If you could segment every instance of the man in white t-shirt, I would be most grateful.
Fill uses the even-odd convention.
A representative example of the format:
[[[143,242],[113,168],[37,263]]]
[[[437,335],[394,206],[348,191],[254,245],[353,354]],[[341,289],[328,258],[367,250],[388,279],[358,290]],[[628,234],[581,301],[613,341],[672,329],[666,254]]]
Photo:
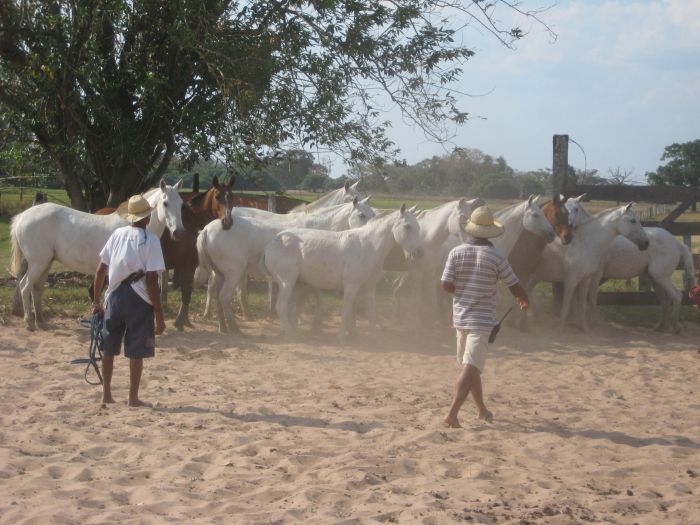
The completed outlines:
[[[151,406],[138,398],[144,358],[155,356],[155,336],[163,333],[165,326],[157,275],[165,268],[159,237],[146,229],[150,219],[151,207],[142,195],[135,195],[117,210],[120,216],[131,223],[114,231],[100,253],[100,261],[94,280],[93,310],[104,316],[102,369],[103,381],[103,403],[113,403],[111,385],[114,357],[120,354],[123,340],[125,356],[130,360],[130,385],[128,405],[132,407]],[[109,277],[104,309],[99,301],[106,277]]]
[[[459,428],[458,413],[470,391],[477,406],[479,418],[490,422],[494,416],[486,407],[483,400],[481,374],[485,365],[489,335],[495,324],[497,281],[502,281],[515,297],[520,309],[528,308],[528,298],[505,257],[496,250],[488,239],[501,235],[505,228],[495,220],[489,207],[482,206],[475,209],[463,229],[472,239],[468,242],[456,247],[449,254],[441,279],[443,290],[453,294],[453,323],[457,337],[457,358],[463,368],[456,385],[454,397],[448,415],[443,419],[447,427]]]

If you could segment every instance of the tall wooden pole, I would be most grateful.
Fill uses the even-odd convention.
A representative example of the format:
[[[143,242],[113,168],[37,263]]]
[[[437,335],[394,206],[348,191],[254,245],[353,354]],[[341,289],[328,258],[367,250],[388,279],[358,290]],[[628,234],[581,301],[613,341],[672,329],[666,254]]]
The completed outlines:
[[[553,195],[566,194],[568,171],[568,145],[569,139],[568,135],[553,135],[553,154],[552,181]],[[561,309],[563,293],[563,283],[556,282],[552,284],[552,291],[555,311],[558,313]]]
[[[567,188],[568,168],[568,151],[569,135],[553,135],[553,153],[552,184],[554,194],[561,194],[565,193]]]

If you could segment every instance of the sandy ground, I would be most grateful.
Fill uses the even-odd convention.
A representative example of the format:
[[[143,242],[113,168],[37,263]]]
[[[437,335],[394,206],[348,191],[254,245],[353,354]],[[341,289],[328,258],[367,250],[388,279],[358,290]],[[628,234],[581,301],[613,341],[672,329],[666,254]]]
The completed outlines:
[[[587,335],[576,332],[563,336],[551,328],[524,335],[503,331],[494,345],[483,377],[487,405],[496,414],[493,424],[478,422],[470,399],[461,413],[463,429],[446,429],[441,426],[458,372],[450,331],[446,328],[407,334],[394,329],[361,335],[352,345],[338,346],[330,334],[295,344],[280,341],[275,322],[243,323],[246,340],[217,335],[212,324],[198,323],[196,332],[169,332],[159,338],[157,358],[146,362],[141,398],[157,403],[154,409],[131,409],[126,406],[128,367],[123,357],[116,361],[114,391],[118,403],[102,409],[99,389],[83,381],[84,365],[70,365],[69,360],[85,355],[90,334],[74,321],[58,319],[47,332],[27,333],[16,320],[0,328],[0,524],[301,523],[472,523],[557,524],[596,523],[641,524],[700,524],[700,327],[692,324],[681,337],[606,325]],[[274,327],[275,335],[263,336],[263,327]]]

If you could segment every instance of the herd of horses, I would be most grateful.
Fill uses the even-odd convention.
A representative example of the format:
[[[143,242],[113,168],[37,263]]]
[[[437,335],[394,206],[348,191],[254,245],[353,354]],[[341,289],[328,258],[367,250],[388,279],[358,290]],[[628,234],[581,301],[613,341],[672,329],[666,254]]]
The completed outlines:
[[[322,297],[318,290],[339,289],[343,292],[340,337],[346,337],[355,331],[356,305],[362,299],[369,325],[376,325],[376,289],[383,271],[399,272],[394,286],[395,310],[400,311],[400,301],[407,296],[407,314],[427,323],[438,319],[438,281],[449,251],[465,240],[460,226],[484,200],[460,198],[427,211],[403,206],[397,210],[378,210],[369,205],[370,197],[360,194],[355,185],[347,184],[313,202],[277,214],[264,209],[266,205],[258,199],[243,203],[233,191],[234,179],[222,184],[215,179],[211,188],[204,193],[180,193],[181,182],[171,186],[164,182],[143,194],[153,208],[148,228],[160,237],[167,269],[176,270],[181,293],[181,305],[174,324],[180,331],[189,325],[189,307],[193,285],[208,283],[207,311],[215,302],[220,332],[239,331],[231,304],[238,289],[243,315],[248,315],[246,295],[248,278],[277,283],[276,311],[286,335],[297,334],[299,295],[311,292],[316,298],[316,322],[322,314]],[[569,198],[557,195],[540,206],[535,196],[498,211],[495,216],[505,227],[505,234],[493,240],[494,246],[509,260],[520,281],[531,289],[540,281],[563,282],[560,322],[563,329],[572,310],[581,328],[585,331],[595,316],[598,286],[602,279],[627,279],[645,274],[651,278],[663,310],[658,328],[678,331],[681,294],[670,278],[678,267],[694,276],[693,260],[688,248],[665,230],[641,226],[631,203],[591,215],[582,205],[583,197]],[[99,263],[99,252],[114,229],[126,224],[112,208],[90,214],[52,203],[40,203],[13,217],[11,228],[12,272],[17,278],[27,328],[43,327],[42,292],[53,260],[73,270],[91,275]],[[513,316],[515,326],[527,330],[527,317],[521,312]]]

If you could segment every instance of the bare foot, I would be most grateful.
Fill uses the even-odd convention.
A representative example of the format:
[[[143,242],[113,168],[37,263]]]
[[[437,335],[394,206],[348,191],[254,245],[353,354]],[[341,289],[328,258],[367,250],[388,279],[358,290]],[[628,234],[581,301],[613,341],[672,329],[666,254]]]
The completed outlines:
[[[444,425],[449,428],[462,428],[457,418],[451,418],[447,415],[444,419]]]
[[[484,411],[480,411],[477,418],[485,421],[489,423],[493,422],[493,413],[488,410],[482,410]]]
[[[128,402],[128,406],[133,408],[144,407],[152,408],[153,405],[150,403],[142,401],[138,399],[137,400]]]

